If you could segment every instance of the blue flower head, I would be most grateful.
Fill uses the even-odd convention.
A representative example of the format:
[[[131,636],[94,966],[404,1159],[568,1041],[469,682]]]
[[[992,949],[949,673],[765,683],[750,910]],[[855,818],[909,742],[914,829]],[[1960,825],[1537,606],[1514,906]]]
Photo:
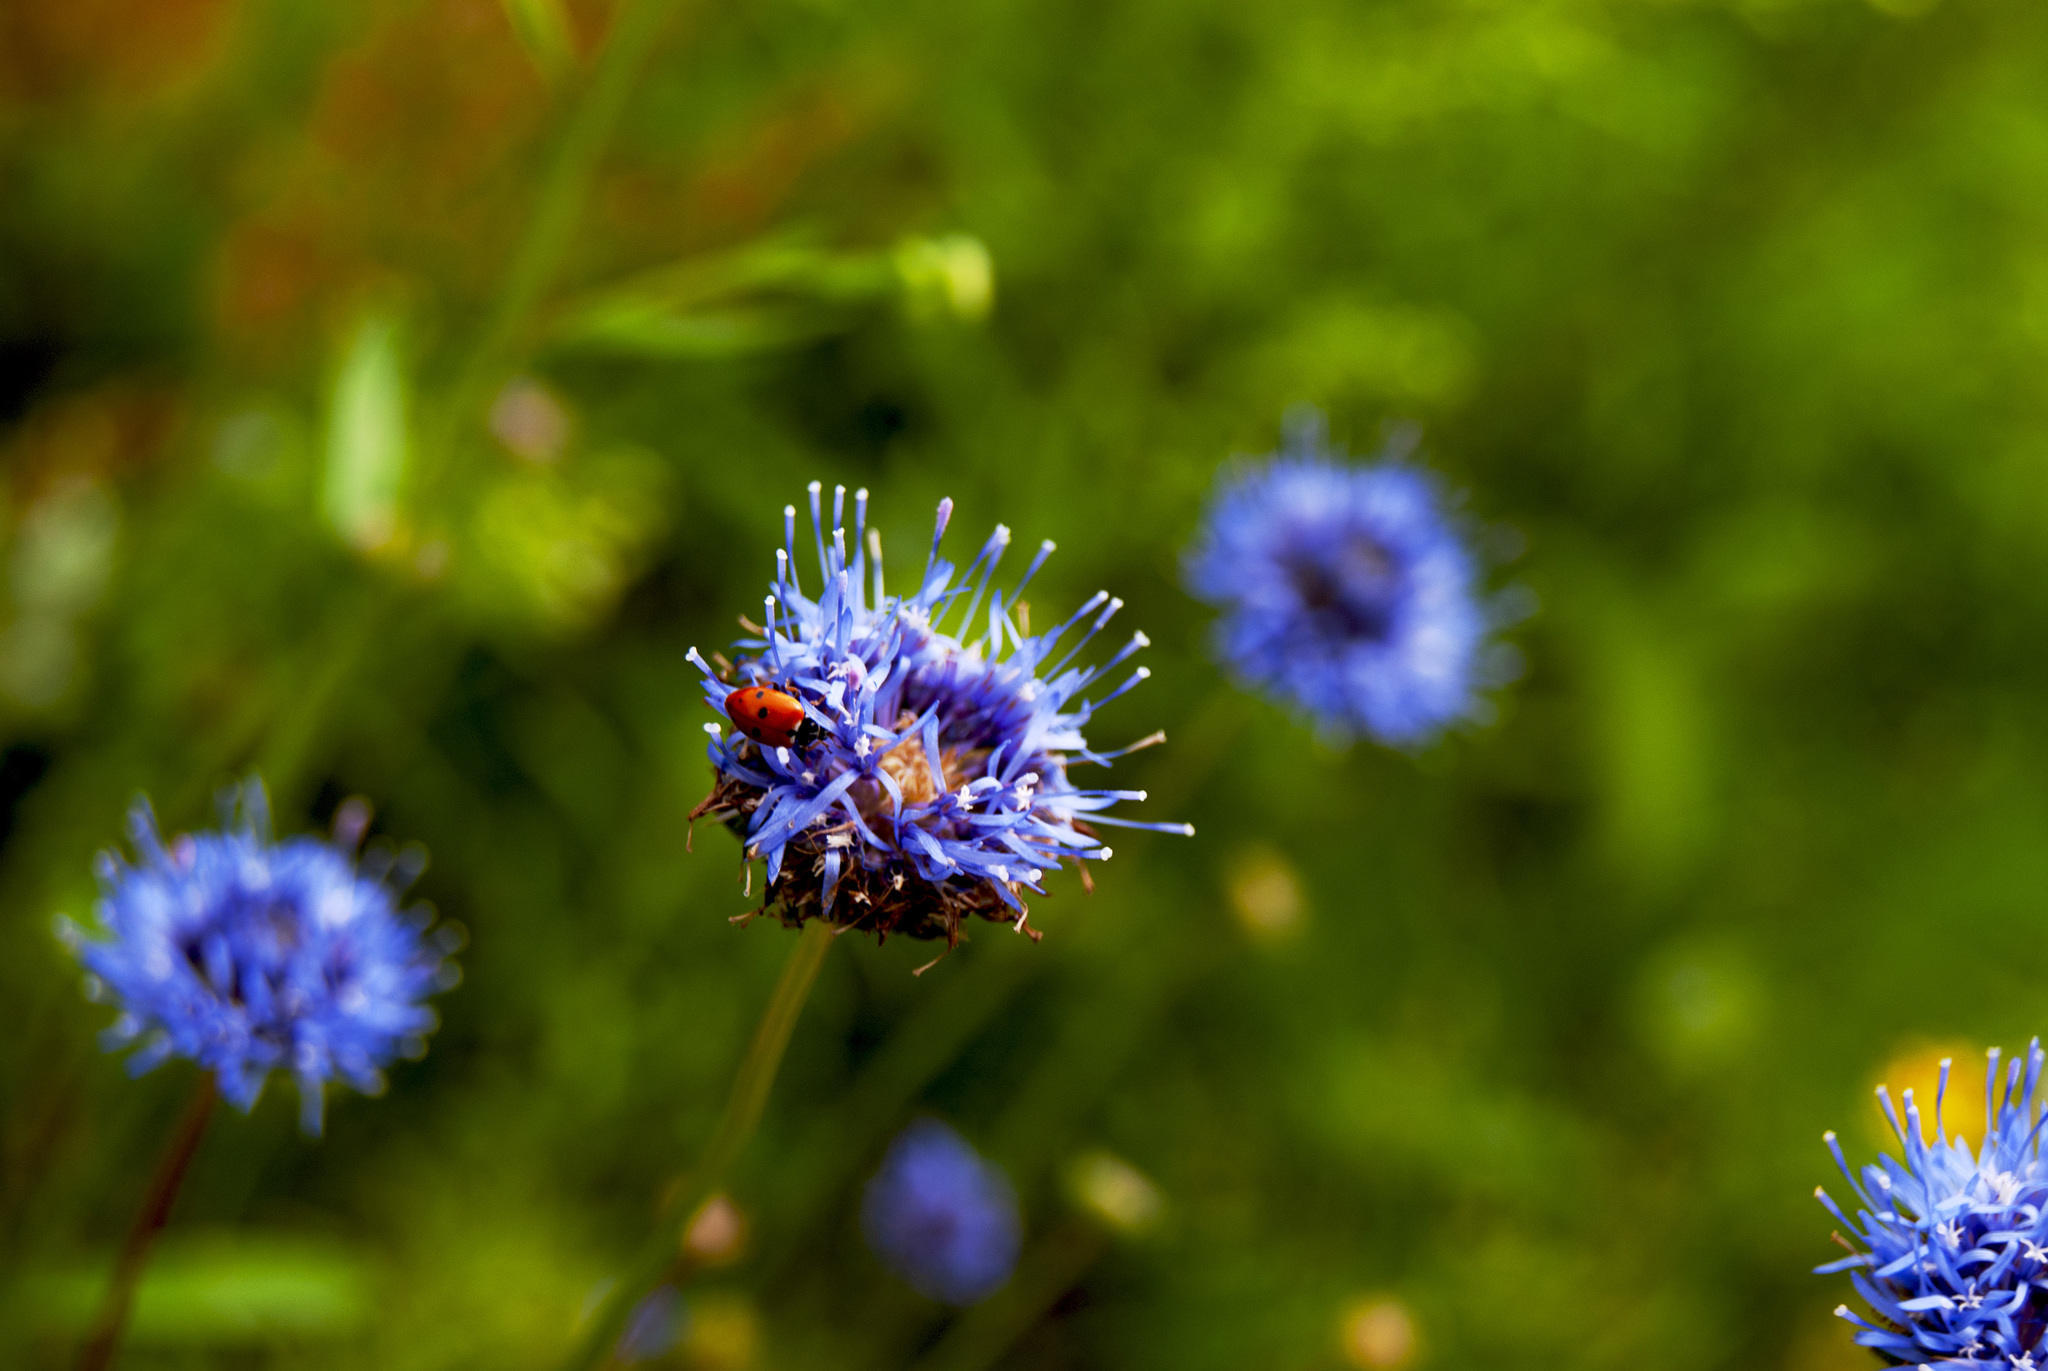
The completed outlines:
[[[1099,696],[1086,694],[1148,642],[1142,633],[1093,666],[1075,659],[1122,605],[1101,591],[1057,628],[1032,636],[1020,595],[1054,548],[1045,542],[1008,595],[990,583],[1011,534],[999,525],[964,574],[938,555],[952,501],[942,501],[925,570],[906,596],[886,593],[879,537],[865,529],[867,492],[856,492],[850,560],[843,487],[835,489],[829,525],[814,481],[809,497],[820,581],[806,589],[798,574],[796,510],[784,508],[784,537],[761,628],[739,644],[743,656],[727,681],[692,648],[689,658],[704,672],[705,701],[722,713],[735,686],[769,688],[800,704],[804,722],[792,735],[755,737],[707,724],[716,786],[696,812],[721,818],[741,836],[748,858],[766,861],[767,900],[790,925],[821,917],[844,926],[958,942],[962,919],[971,914],[1027,928],[1026,892],[1043,894],[1042,875],[1066,862],[1109,858],[1097,828],[1121,826],[1192,833],[1188,825],[1139,822],[1104,812],[1143,791],[1078,788],[1068,776],[1071,766],[1099,764],[1164,738],[1157,733],[1116,752],[1096,752],[1082,733],[1097,711],[1149,675],[1141,666]]]
[[[890,1269],[925,1296],[961,1307],[976,1302],[998,1290],[1008,1279],[1020,1250],[1021,1226],[1014,1192],[1001,1170],[983,1158],[953,1130],[935,1119],[920,1119],[904,1131],[892,1145],[865,1192],[861,1219],[869,1245]]]
[[[1394,747],[1424,744],[1450,724],[1484,711],[1479,690],[1510,671],[1509,659],[1484,651],[1492,616],[1476,595],[1474,563],[1433,476],[1404,460],[1413,433],[1398,436],[1378,463],[1359,465],[1330,450],[1319,415],[1291,421],[1282,453],[1257,464],[1232,466],[1221,475],[1183,569],[1191,594],[1223,610],[1215,631],[1219,655],[1245,682],[1311,716],[1326,733],[1343,739],[1361,733]]]
[[[1847,1270],[1875,1322],[1840,1306],[1836,1313],[1859,1328],[1854,1341],[1875,1350],[1888,1365],[1997,1368],[2001,1371],[2039,1371],[2048,1365],[2048,1173],[2041,1156],[2042,1111],[2035,1101],[2045,1055],[2038,1039],[2001,1074],[1997,1049],[1990,1052],[1986,1081],[1986,1134],[1974,1155],[1966,1139],[1942,1137],[1941,1111],[1950,1065],[1943,1060],[1935,1108],[1935,1141],[1927,1142],[1912,1089],[1904,1091],[1904,1121],[1882,1086],[1877,1094],[1905,1153],[1852,1172],[1832,1131],[1824,1139],[1861,1207],[1853,1222],[1823,1189],[1816,1196],[1849,1232],[1852,1255],[1817,1268],[1822,1275]]]
[[[187,1057],[214,1074],[223,1097],[247,1112],[275,1067],[298,1078],[303,1128],[310,1134],[322,1130],[324,1085],[338,1079],[369,1095],[383,1090],[383,1068],[398,1056],[419,1057],[437,1018],[423,1000],[456,980],[451,930],[429,939],[425,909],[400,910],[388,874],[402,864],[398,885],[417,873],[418,861],[372,851],[360,870],[351,851],[369,816],[359,804],[344,806],[334,843],[306,836],[273,843],[262,785],[254,780],[223,798],[222,829],[161,842],[148,802],[139,800],[129,816],[137,863],[103,852],[97,870],[102,890],[92,931],[60,919],[59,932],[87,971],[87,995],[117,1004],[121,1013],[102,1038],[110,1049],[134,1045],[128,1068],[137,1076],[172,1057]]]

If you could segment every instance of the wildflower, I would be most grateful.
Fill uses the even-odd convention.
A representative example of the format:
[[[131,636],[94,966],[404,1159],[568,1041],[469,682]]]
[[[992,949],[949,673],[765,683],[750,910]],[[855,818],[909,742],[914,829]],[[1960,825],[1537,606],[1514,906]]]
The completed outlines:
[[[2042,1113],[2035,1096],[2046,1054],[2036,1038],[2024,1059],[2010,1062],[1999,1097],[1999,1051],[1990,1051],[1986,1080],[1986,1134],[1974,1156],[1966,1139],[1942,1137],[1941,1111],[1951,1064],[1943,1059],[1935,1107],[1936,1138],[1928,1143],[1912,1090],[1904,1091],[1904,1122],[1884,1087],[1876,1092],[1905,1153],[1903,1162],[1888,1155],[1852,1174],[1832,1131],[1824,1139],[1862,1207],[1853,1222],[1823,1189],[1815,1194],[1855,1240],[1837,1237],[1853,1254],[1816,1269],[1823,1274],[1847,1270],[1875,1321],[1838,1306],[1837,1314],[1858,1327],[1855,1342],[1877,1351],[1889,1365],[1984,1366],[2025,1371],[2048,1357],[2048,1317],[2038,1296],[2043,1273],[2039,1255],[2048,1232],[2048,1172],[2039,1152]]]
[[[1157,733],[1119,751],[1097,752],[1082,734],[1097,711],[1147,677],[1143,666],[1094,699],[1083,695],[1148,643],[1141,632],[1096,666],[1073,663],[1123,603],[1100,592],[1052,631],[1032,636],[1020,595],[1054,548],[1046,541],[1008,596],[989,584],[1011,534],[999,525],[962,576],[938,552],[953,504],[942,500],[927,566],[911,594],[885,592],[879,537],[865,529],[867,491],[855,492],[853,556],[848,558],[843,487],[835,489],[828,544],[817,482],[809,500],[821,581],[814,599],[799,584],[795,507],[784,508],[784,536],[763,624],[739,644],[738,683],[773,687],[801,705],[809,725],[785,747],[706,725],[718,781],[696,813],[718,816],[743,838],[747,858],[766,861],[767,899],[792,926],[814,918],[957,944],[962,920],[972,914],[1028,931],[1025,892],[1043,894],[1042,875],[1066,862],[1109,858],[1096,830],[1106,825],[1192,833],[1189,825],[1139,822],[1104,812],[1121,801],[1145,799],[1143,791],[1077,788],[1068,775],[1076,764],[1100,764],[1164,739]],[[689,658],[703,671],[706,703],[721,711],[733,688],[692,648]]]
[[[1005,1284],[1015,1264],[1022,1236],[1015,1195],[1006,1177],[948,1126],[930,1118],[912,1123],[893,1143],[865,1193],[861,1218],[869,1245],[892,1270],[923,1295],[958,1307],[976,1303]]]
[[[689,1311],[679,1291],[673,1284],[662,1284],[647,1294],[636,1304],[616,1345],[614,1359],[622,1365],[634,1365],[665,1356],[680,1342],[689,1325]]]
[[[306,836],[273,843],[263,787],[253,780],[222,798],[222,829],[161,842],[149,804],[139,799],[128,820],[138,863],[104,852],[96,869],[103,890],[91,933],[61,919],[58,932],[86,969],[88,997],[117,1003],[121,1014],[102,1037],[109,1049],[135,1045],[127,1066],[137,1076],[172,1057],[187,1057],[215,1075],[222,1096],[245,1111],[251,1109],[274,1067],[297,1077],[304,1130],[322,1130],[324,1084],[338,1079],[369,1095],[384,1089],[382,1069],[398,1056],[419,1057],[437,1020],[423,998],[456,982],[452,930],[426,937],[426,910],[399,910],[389,876],[396,867],[400,887],[417,874],[418,861],[373,852],[360,870],[351,852],[369,817],[360,804],[344,806],[334,843]]]
[[[1374,465],[1355,465],[1329,450],[1319,415],[1290,424],[1282,453],[1260,464],[1228,470],[1220,480],[1183,569],[1190,593],[1224,611],[1215,630],[1219,656],[1251,685],[1307,713],[1334,737],[1366,734],[1388,745],[1417,745],[1483,708],[1477,691],[1512,672],[1508,657],[1483,651],[1491,616],[1475,594],[1475,567],[1434,478],[1401,459],[1412,435],[1397,439]]]

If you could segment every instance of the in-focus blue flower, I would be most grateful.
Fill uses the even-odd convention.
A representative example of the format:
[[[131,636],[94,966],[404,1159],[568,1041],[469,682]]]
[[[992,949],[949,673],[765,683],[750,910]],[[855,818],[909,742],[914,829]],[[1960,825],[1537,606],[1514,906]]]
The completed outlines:
[[[1402,459],[1413,438],[1397,439],[1375,463],[1359,465],[1330,450],[1319,415],[1291,421],[1281,453],[1255,464],[1229,466],[1220,477],[1183,569],[1191,594],[1223,610],[1215,631],[1219,655],[1247,683],[1306,713],[1333,737],[1365,734],[1389,746],[1417,745],[1484,708],[1479,693],[1508,667],[1484,650],[1492,616],[1477,596],[1475,566],[1435,478]]]
[[[925,1296],[960,1307],[974,1303],[998,1290],[1008,1279],[1020,1250],[1021,1226],[1014,1192],[1001,1170],[983,1158],[952,1129],[935,1119],[920,1119],[897,1137],[865,1192],[861,1218],[869,1245],[890,1269]]]
[[[1881,1086],[1877,1093],[1905,1154],[1903,1162],[1889,1155],[1853,1174],[1832,1131],[1824,1139],[1861,1206],[1854,1221],[1821,1188],[1815,1194],[1849,1232],[1852,1255],[1817,1268],[1822,1275],[1847,1270],[1876,1321],[1839,1306],[1837,1314],[1858,1327],[1855,1342],[1873,1349],[1890,1365],[1998,1368],[2002,1371],[2039,1371],[2048,1365],[2048,1170],[2041,1157],[2042,1112],[2035,1099],[2045,1058],[2038,1038],[2024,1057],[2008,1064],[2000,1096],[1999,1052],[1991,1051],[1986,1078],[1986,1136],[1974,1154],[1964,1138],[1944,1139],[1941,1112],[1950,1066],[1943,1060],[1935,1108],[1935,1141],[1928,1143],[1911,1089],[1904,1091],[1904,1121]]]
[[[372,852],[360,870],[351,852],[369,815],[360,805],[344,806],[336,843],[306,836],[273,843],[263,789],[255,780],[223,798],[222,830],[178,837],[166,847],[146,801],[138,801],[129,817],[137,863],[103,852],[96,867],[102,890],[92,931],[60,919],[59,932],[86,969],[88,996],[117,1004],[120,1015],[102,1037],[110,1049],[134,1045],[128,1069],[138,1075],[173,1057],[187,1057],[215,1075],[222,1096],[247,1112],[275,1068],[297,1077],[303,1128],[317,1134],[322,1126],[324,1085],[338,1079],[369,1095],[384,1089],[382,1069],[398,1056],[421,1056],[437,1018],[424,999],[456,981],[451,931],[429,938],[425,909],[400,910],[390,877],[399,865],[398,886],[417,873],[417,862]]]
[[[879,537],[865,530],[867,492],[855,492],[852,558],[848,557],[844,487],[835,489],[829,526],[814,481],[809,500],[821,581],[814,598],[799,584],[795,507],[784,508],[785,537],[759,635],[739,642],[743,657],[726,680],[692,648],[689,657],[704,672],[705,701],[719,711],[736,685],[766,685],[799,700],[811,725],[791,746],[774,746],[707,724],[718,782],[696,812],[724,819],[766,865],[767,899],[790,925],[821,917],[843,925],[957,942],[963,917],[974,914],[1028,931],[1024,892],[1043,893],[1042,874],[1066,861],[1110,857],[1095,829],[1107,825],[1192,833],[1189,825],[1139,822],[1104,812],[1144,792],[1077,787],[1068,776],[1073,765],[1100,764],[1163,739],[1156,733],[1116,752],[1096,752],[1082,734],[1096,712],[1150,674],[1142,666],[1095,699],[1083,695],[1148,642],[1141,632],[1098,665],[1076,665],[1076,657],[1123,603],[1102,591],[1051,632],[1031,636],[1018,598],[1054,548],[1046,541],[1009,595],[989,584],[1011,535],[1000,525],[962,576],[938,552],[953,505],[943,500],[926,566],[911,594],[885,592]]]

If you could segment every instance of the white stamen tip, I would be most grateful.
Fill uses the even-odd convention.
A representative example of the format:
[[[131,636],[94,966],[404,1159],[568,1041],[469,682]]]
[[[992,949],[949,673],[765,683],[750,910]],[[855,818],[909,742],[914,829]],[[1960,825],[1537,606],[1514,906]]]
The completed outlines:
[[[795,505],[786,505],[784,511],[785,516],[793,518],[796,513]]]
[[[1007,545],[1011,540],[1012,535],[1007,526],[998,524],[994,532],[994,538],[997,543]]]
[[[1191,823],[1181,825],[1181,833],[1185,836],[1195,836],[1195,827]]]
[[[856,490],[856,498],[859,500],[866,500],[869,496],[869,492],[867,488],[863,487]]]
[[[1138,647],[1143,648],[1151,646],[1151,641],[1146,634],[1141,631],[1134,633],[1132,642]]]
[[[1135,674],[1136,679],[1142,680],[1149,679],[1152,673],[1148,667],[1141,666],[1136,669]]]
[[[1828,1130],[1823,1132],[1823,1142],[1831,1142],[1835,1140],[1837,1135],[1833,1130]]]
[[[1042,542],[1041,546],[1041,550],[1048,554],[1056,550],[1056,544],[1053,540],[1047,539]]]
[[[1099,853],[1098,860],[1106,861],[1113,856],[1113,849],[1104,846]]]
[[[1148,797],[1148,792],[1143,790],[1135,791],[1135,798],[1140,801],[1145,801]]]
[[[706,723],[702,726],[706,733],[715,739],[721,735],[721,729],[719,725],[715,723]]]
[[[813,494],[819,494],[822,490],[822,483],[817,480],[812,480],[807,487],[808,491]]]

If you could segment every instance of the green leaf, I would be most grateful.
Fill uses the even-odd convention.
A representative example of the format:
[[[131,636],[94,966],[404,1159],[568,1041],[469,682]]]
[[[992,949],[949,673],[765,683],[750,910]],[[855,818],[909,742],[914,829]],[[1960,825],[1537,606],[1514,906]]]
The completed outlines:
[[[841,326],[837,314],[796,306],[763,306],[691,313],[671,313],[653,302],[622,298],[603,301],[584,311],[561,335],[561,342],[587,350],[674,359],[732,357],[777,350],[829,335]]]
[[[194,1345],[263,1342],[278,1338],[331,1339],[349,1335],[365,1325],[369,1309],[369,1281],[361,1260],[340,1246],[312,1239],[225,1234],[165,1239],[154,1256],[138,1290],[126,1339],[135,1343]],[[27,1273],[12,1293],[15,1318],[56,1333],[75,1334],[89,1326],[104,1292],[110,1261],[83,1268]]]
[[[575,52],[569,20],[560,0],[503,0],[503,7],[518,40],[544,79],[551,85],[560,83],[575,67]]]
[[[405,384],[399,350],[397,325],[390,317],[372,314],[358,325],[336,378],[331,400],[322,493],[324,517],[337,532],[360,549],[374,550],[388,543],[396,530],[397,504],[408,456]]]
[[[848,330],[862,312],[899,301],[918,319],[942,316],[976,319],[987,313],[994,279],[985,248],[966,236],[910,241],[889,252],[834,253],[782,234],[714,256],[684,261],[630,278],[566,306],[554,326],[554,342],[566,348],[670,359],[731,357],[785,349]]]

